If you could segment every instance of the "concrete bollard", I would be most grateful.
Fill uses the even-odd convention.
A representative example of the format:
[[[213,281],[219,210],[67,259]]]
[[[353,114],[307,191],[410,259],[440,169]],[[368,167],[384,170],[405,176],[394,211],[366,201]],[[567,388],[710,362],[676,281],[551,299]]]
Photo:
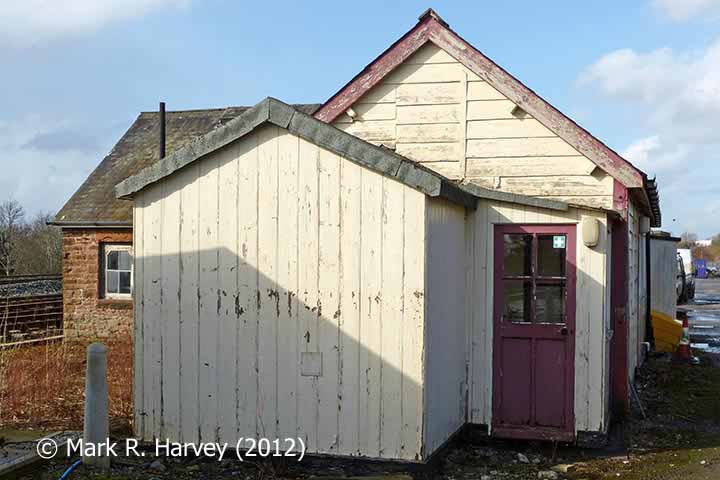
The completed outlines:
[[[87,347],[87,360],[85,394],[84,426],[83,441],[83,450],[87,452],[94,452],[92,456],[83,456],[83,464],[109,469],[110,460],[107,450],[103,447],[107,445],[109,434],[107,373],[107,348],[101,343],[93,343]]]

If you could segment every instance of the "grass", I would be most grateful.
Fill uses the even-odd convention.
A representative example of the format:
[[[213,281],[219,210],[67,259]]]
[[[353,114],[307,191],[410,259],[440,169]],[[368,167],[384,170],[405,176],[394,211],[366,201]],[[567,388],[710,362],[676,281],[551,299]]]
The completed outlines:
[[[55,430],[83,430],[84,390],[87,342],[54,342],[39,345],[21,346],[0,350],[0,428]],[[132,347],[131,334],[124,338],[107,342],[108,352],[108,381],[111,427],[117,428],[128,425],[132,416]]]

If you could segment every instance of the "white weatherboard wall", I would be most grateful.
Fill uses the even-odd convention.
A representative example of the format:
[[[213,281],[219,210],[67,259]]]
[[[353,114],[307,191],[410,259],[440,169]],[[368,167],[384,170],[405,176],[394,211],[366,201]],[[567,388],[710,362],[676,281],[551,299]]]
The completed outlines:
[[[466,363],[467,337],[466,333],[467,271],[470,266],[466,238],[466,214],[464,208],[442,199],[427,198],[426,233],[427,258],[426,275],[425,388],[424,437],[426,451],[431,452],[440,446],[466,422]]]
[[[471,329],[469,352],[470,356],[470,421],[479,424],[492,425],[493,325],[493,266],[494,224],[568,224],[577,225],[586,217],[596,218],[601,224],[598,245],[590,249],[583,244],[581,232],[577,232],[575,371],[574,409],[576,431],[604,432],[608,423],[609,361],[608,329],[610,324],[608,270],[607,256],[609,252],[606,214],[599,211],[572,208],[564,212],[490,201],[480,201],[477,210],[470,215],[473,258],[472,266],[470,305],[468,312]]]
[[[651,279],[650,281],[651,309],[669,316],[672,318],[676,318],[677,303],[676,281],[677,275],[677,241],[673,239],[666,239],[651,237],[650,244],[650,271]]]
[[[141,191],[135,196],[135,412],[137,434],[147,441],[157,437],[187,442],[208,441],[235,442],[238,437],[303,437],[310,452],[389,458],[422,459],[424,313],[425,309],[425,195],[355,164],[273,126],[265,126]],[[320,376],[306,376],[315,368],[322,370]]]
[[[523,112],[516,112],[514,103],[439,47],[428,42],[352,105],[357,117],[352,119],[346,114],[341,115],[333,122],[338,128],[371,142],[395,149],[400,154],[419,162],[452,179],[464,179],[483,186],[521,194],[564,200],[577,205],[586,205],[596,208],[612,208],[613,179],[592,162],[537,120]]]

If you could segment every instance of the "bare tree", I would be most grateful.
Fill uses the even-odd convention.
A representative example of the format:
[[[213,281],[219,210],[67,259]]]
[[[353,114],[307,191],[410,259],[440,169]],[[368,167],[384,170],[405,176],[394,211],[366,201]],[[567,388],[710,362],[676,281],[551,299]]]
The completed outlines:
[[[52,220],[52,214],[39,213],[33,219],[25,225],[20,234],[22,241],[16,250],[15,257],[17,261],[15,274],[35,274],[60,273],[62,265],[62,233],[59,227],[48,225],[48,221]]]
[[[9,199],[0,204],[0,275],[10,275],[14,273],[16,266],[16,252],[19,242],[25,214],[23,207],[15,199]]]

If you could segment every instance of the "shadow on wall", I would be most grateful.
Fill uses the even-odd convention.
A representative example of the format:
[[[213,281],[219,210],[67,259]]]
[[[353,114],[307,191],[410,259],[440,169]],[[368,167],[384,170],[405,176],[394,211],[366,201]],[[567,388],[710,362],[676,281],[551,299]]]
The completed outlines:
[[[422,457],[423,266],[423,249],[415,246],[412,258],[397,246],[409,244],[425,226],[404,222],[391,230],[399,239],[384,238],[381,224],[388,221],[380,205],[363,204],[362,214],[340,220],[349,202],[360,212],[359,191],[340,193],[340,182],[334,183],[336,206],[322,205],[318,191],[308,193],[280,171],[273,172],[271,180],[279,183],[273,205],[256,206],[257,191],[244,191],[272,183],[265,178],[247,179],[239,156],[254,150],[240,142],[240,153],[234,146],[184,168],[168,180],[148,187],[136,198],[135,245],[136,433],[148,441],[156,437],[189,442],[221,440],[234,443],[238,437],[303,438],[310,452],[390,458],[418,459]],[[382,193],[384,182],[394,182],[371,172],[362,182],[374,181]],[[372,240],[358,226],[375,223]],[[318,189],[326,188],[320,179]]]
[[[225,249],[199,252],[197,270],[188,273],[180,256],[144,259],[144,263],[180,267],[172,273],[163,271],[161,277],[144,276],[136,323],[136,392],[137,434],[148,440],[156,437],[188,442],[207,441],[236,441],[238,437],[303,438],[309,451],[375,457],[419,458],[422,417],[421,360],[423,327],[421,315],[405,315],[405,301],[422,304],[422,291],[410,298],[383,298],[383,292],[364,289],[339,291],[337,271],[332,290],[287,290]],[[327,285],[329,279],[318,279]]]

